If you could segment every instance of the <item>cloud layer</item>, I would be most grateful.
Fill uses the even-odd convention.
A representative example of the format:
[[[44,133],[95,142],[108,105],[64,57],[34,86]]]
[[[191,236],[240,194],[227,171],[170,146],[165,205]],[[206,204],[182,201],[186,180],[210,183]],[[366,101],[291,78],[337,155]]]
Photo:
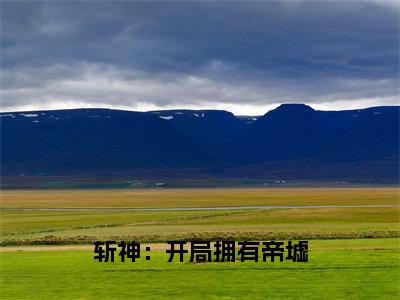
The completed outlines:
[[[336,109],[399,104],[399,6],[394,2],[358,1],[354,2],[338,1],[199,2],[11,2],[1,1],[1,54],[1,111],[32,109],[87,107],[108,107],[141,110],[169,108],[214,108],[230,110],[237,114],[260,114],[280,103],[291,102],[304,102],[321,109]]]

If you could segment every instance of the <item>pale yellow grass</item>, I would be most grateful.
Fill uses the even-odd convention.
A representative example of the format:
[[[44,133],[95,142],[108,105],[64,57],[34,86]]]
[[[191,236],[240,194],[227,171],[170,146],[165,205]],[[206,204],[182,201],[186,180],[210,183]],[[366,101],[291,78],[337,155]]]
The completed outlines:
[[[92,207],[201,207],[279,205],[393,205],[400,204],[400,188],[313,188],[257,189],[241,189],[174,189],[132,190],[123,189],[103,190],[9,190],[0,192],[1,200],[1,207],[6,208],[29,207],[33,208]]]

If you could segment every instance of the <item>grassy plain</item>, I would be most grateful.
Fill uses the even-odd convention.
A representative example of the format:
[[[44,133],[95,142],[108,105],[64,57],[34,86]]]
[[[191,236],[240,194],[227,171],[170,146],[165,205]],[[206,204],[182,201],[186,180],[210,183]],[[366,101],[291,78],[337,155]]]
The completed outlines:
[[[331,189],[321,188],[303,189],[210,189],[140,190],[67,190],[63,191],[25,190],[2,191],[0,215],[1,223],[1,245],[54,244],[79,244],[90,243],[98,239],[135,239],[144,242],[156,242],[174,239],[217,239],[224,238],[247,239],[296,239],[300,238],[317,239],[346,238],[400,237],[400,212],[399,207],[362,208],[358,207],[348,208],[339,206],[348,205],[399,205],[399,188],[363,188]],[[251,205],[339,205],[335,208],[264,209],[254,210],[188,211],[113,211],[106,208],[143,207],[209,207],[248,206]],[[22,210],[22,208],[105,208],[97,210],[65,211],[48,211]]]
[[[256,189],[225,188],[221,189],[160,189],[138,190],[120,189],[98,190],[1,190],[1,207],[53,208],[74,207],[204,207],[235,206],[289,205],[375,205],[400,204],[400,190],[396,188],[296,188]]]
[[[310,241],[310,254],[308,263],[279,262],[211,263],[197,264],[189,262],[189,258],[185,256],[185,262],[167,263],[168,255],[163,251],[150,251],[151,261],[141,259],[134,263],[130,262],[101,263],[95,262],[91,251],[68,251],[4,252],[0,254],[1,280],[1,294],[3,299],[52,299],[56,298],[71,299],[125,299],[130,298],[153,299],[167,298],[182,299],[211,299],[220,298],[224,299],[241,298],[251,299],[280,298],[301,299],[305,298],[316,299],[399,299],[400,269],[399,239],[366,239],[364,240],[340,240]]]
[[[399,188],[316,189],[225,189],[145,190],[67,190],[63,191],[27,190],[1,191],[0,223],[1,227],[0,280],[0,298],[5,299],[70,299],[183,298],[187,299],[212,298],[260,298],[398,299],[400,295],[400,231]],[[167,255],[160,245],[151,244],[152,249],[150,262],[143,259],[135,263],[98,263],[94,261],[92,250],[85,250],[94,240],[136,240],[142,242],[163,242],[174,239],[188,240],[203,239],[213,240],[230,238],[235,240],[310,239],[310,263],[279,262],[271,263],[216,263],[194,264],[187,262],[167,263]],[[112,210],[113,208],[164,207],[202,207],[257,206],[262,205],[338,205],[336,208],[289,208],[245,210],[163,211],[146,211]],[[102,208],[98,210],[29,210],[29,208]],[[339,207],[348,205],[396,205],[393,207]]]
[[[346,238],[400,237],[400,228],[399,224],[400,212],[398,207],[383,208],[317,208],[253,210],[219,211],[130,211],[126,212],[104,211],[34,211],[0,210],[1,225],[1,245],[63,244],[78,244],[91,243],[97,239],[136,240],[144,242],[156,242],[177,239],[191,240],[196,239],[218,239],[222,238],[245,239],[298,239],[302,238],[315,239]]]

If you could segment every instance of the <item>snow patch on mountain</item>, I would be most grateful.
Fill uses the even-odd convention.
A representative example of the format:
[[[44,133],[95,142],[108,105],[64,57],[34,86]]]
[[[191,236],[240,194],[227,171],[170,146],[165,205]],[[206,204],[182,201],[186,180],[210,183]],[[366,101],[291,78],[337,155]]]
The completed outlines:
[[[159,118],[167,120],[171,120],[175,117],[171,116],[159,116]]]

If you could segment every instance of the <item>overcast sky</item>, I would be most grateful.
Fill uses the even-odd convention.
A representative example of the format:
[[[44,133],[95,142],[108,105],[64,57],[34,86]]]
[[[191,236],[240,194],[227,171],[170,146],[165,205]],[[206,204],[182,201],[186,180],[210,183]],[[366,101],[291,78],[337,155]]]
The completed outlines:
[[[385,105],[399,105],[399,20],[400,6],[397,1],[293,1],[221,2],[97,2],[93,1],[73,2],[1,1],[1,111],[94,107],[101,107],[143,110],[180,108],[207,109],[212,108],[229,110],[236,114],[259,115],[281,103],[299,102],[308,104],[317,109],[333,110]]]

